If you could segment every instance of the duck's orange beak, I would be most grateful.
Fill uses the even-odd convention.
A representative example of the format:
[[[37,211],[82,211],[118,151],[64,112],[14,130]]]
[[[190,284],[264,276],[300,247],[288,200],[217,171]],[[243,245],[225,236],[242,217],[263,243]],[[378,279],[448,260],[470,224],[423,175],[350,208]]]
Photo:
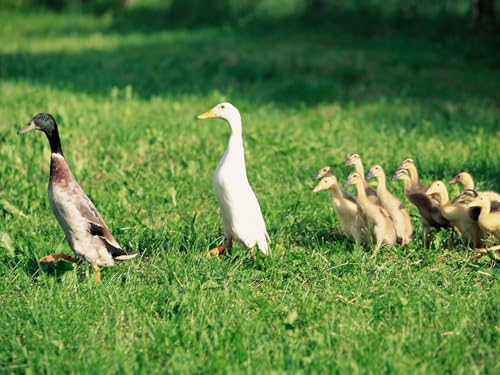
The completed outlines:
[[[202,119],[215,118],[216,116],[212,109],[204,113],[197,116],[198,119]]]

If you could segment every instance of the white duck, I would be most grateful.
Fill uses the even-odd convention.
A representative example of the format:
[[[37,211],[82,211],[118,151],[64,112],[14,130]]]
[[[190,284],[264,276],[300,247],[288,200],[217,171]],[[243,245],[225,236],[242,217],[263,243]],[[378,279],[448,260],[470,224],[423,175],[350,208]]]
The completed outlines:
[[[238,109],[229,103],[225,102],[219,104],[207,112],[199,115],[197,119],[219,118],[224,119],[229,125],[231,132],[227,148],[215,171],[213,184],[221,211],[222,222],[227,243],[209,251],[209,255],[218,255],[227,249],[231,248],[233,239],[249,250],[257,246],[264,255],[269,254],[269,244],[270,240],[259,204],[247,178],[244,154],[241,117]]]

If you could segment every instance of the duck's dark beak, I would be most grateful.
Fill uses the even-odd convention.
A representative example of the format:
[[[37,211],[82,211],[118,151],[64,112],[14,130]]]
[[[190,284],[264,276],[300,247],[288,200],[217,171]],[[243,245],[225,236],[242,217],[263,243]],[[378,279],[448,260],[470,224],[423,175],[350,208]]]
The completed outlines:
[[[20,135],[28,132],[34,130],[38,129],[37,128],[34,122],[35,121],[30,121],[25,127],[17,131],[17,134]]]
[[[366,175],[366,180],[368,180],[374,177],[374,176],[371,171]]]

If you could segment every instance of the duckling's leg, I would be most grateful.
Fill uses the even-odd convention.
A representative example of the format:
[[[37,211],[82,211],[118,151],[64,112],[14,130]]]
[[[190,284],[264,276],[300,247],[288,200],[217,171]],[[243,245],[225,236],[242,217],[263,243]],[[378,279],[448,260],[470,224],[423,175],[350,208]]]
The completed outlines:
[[[68,255],[62,253],[59,253],[55,254],[51,254],[43,257],[39,259],[39,262],[44,263],[54,262],[60,259],[66,260],[66,261],[78,264],[81,262],[81,259],[74,258]]]
[[[378,254],[381,248],[382,244],[382,242],[379,242],[377,241],[376,247],[370,258],[371,259],[375,259]]]
[[[95,273],[95,277],[96,283],[100,283],[101,281],[101,272],[100,268],[96,265],[92,265],[93,269]]]
[[[225,244],[212,249],[208,251],[207,256],[207,257],[216,256],[217,256],[223,253],[225,250],[233,248],[232,247],[232,239],[228,239],[226,243]]]
[[[425,224],[422,220],[423,228],[424,244],[424,248],[428,248],[430,245],[430,228],[426,222]]]

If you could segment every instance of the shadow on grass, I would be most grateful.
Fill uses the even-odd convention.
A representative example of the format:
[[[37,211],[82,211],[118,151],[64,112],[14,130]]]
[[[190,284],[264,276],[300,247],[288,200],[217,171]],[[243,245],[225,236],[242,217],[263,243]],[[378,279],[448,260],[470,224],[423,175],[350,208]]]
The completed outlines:
[[[331,21],[325,14],[313,17],[309,14],[277,22],[273,24],[202,28],[192,20],[184,21],[172,16],[172,12],[153,9],[135,9],[116,16],[108,29],[102,31],[106,34],[140,33],[140,37],[102,48],[80,48],[70,51],[4,53],[0,55],[0,76],[6,79],[23,79],[60,88],[106,96],[134,95],[146,99],[156,96],[208,95],[214,92],[255,103],[272,103],[289,106],[305,104],[316,105],[323,103],[368,101],[379,98],[413,98],[424,102],[448,100],[490,99],[495,97],[497,85],[491,80],[496,59],[487,43],[481,43],[471,38],[457,40],[457,19],[445,22],[422,18],[386,18],[375,12],[333,12]],[[442,25],[451,29],[444,32],[437,25]],[[175,25],[185,26],[176,29]],[[127,94],[123,89],[128,86]]]
[[[32,279],[35,278],[42,273],[44,273],[52,277],[57,281],[61,281],[62,276],[67,272],[73,271],[73,264],[64,261],[60,261],[52,263],[38,263],[36,260],[32,259],[25,264],[24,269],[25,273],[31,277]]]

